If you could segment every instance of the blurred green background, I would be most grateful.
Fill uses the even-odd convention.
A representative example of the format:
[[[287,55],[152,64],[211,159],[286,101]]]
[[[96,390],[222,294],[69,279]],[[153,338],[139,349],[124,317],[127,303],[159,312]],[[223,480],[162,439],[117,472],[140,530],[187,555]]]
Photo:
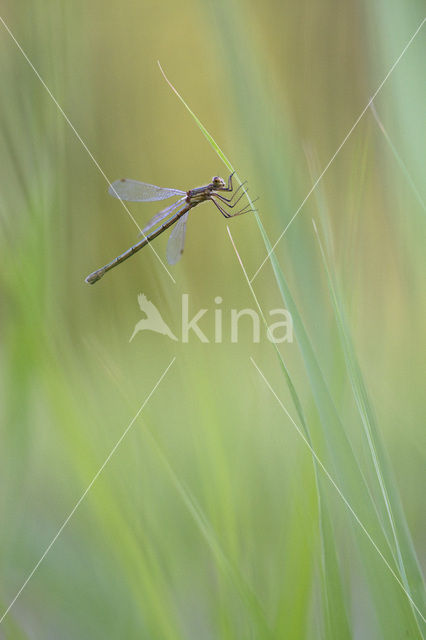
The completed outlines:
[[[277,247],[275,271],[268,260],[252,284],[264,312],[294,304],[295,342],[278,345],[282,365],[263,331],[260,344],[253,344],[249,320],[241,321],[238,344],[230,343],[230,309],[257,308],[218,211],[206,203],[191,212],[184,258],[171,270],[175,285],[149,247],[90,287],[83,278],[137,241],[137,229],[118,202],[107,194],[107,184],[7,32],[0,23],[1,303],[1,605],[6,609],[174,356],[173,365],[1,624],[0,638],[203,638],[416,638],[425,633],[420,563],[425,557],[424,463],[425,243],[425,87],[424,83],[425,27],[421,29],[374,101],[379,122],[369,108]],[[125,177],[187,190],[228,172],[159,72],[157,60],[256,195],[260,221],[274,243],[422,21],[422,2],[309,0],[259,3],[252,0],[123,1],[5,0],[0,13],[109,179]],[[148,331],[128,340],[141,316],[136,297],[141,291],[155,304],[174,332],[180,334],[182,293],[189,293],[190,313],[209,308],[199,325],[211,341],[203,345],[193,333],[187,345]],[[248,214],[229,223],[249,276],[255,273],[267,252],[255,215]],[[383,556],[379,555],[251,361],[252,357],[343,493]],[[159,208],[154,204],[128,205],[141,227]],[[214,344],[214,308],[223,309],[223,343]],[[329,274],[325,267],[311,220],[316,220]],[[156,241],[155,250],[165,260],[166,234]]]

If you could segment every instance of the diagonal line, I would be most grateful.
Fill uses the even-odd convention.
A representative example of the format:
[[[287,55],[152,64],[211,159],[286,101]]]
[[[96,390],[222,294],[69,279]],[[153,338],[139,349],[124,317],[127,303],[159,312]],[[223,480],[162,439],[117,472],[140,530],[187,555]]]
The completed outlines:
[[[35,74],[64,118],[83,147],[88,154],[92,161],[107,183],[112,189],[130,218],[136,226],[141,234],[146,237],[141,228],[127,206],[120,197],[113,186],[105,173],[80,135],[60,105],[38,71],[35,67],[22,47],[2,17],[0,15],[0,21]],[[160,257],[151,243],[148,243],[151,249],[173,282],[176,284],[175,280]]]
[[[402,58],[422,27],[426,19],[424,18],[398,57],[389,70],[387,74],[369,100],[335,152],[321,173],[316,180],[306,196],[284,229],[253,276],[250,281],[253,282],[266,262],[274,251],[276,247],[311,195],[349,138],[370,106],[372,102],[376,97]]]
[[[150,399],[160,384],[175,361],[176,357],[173,358],[158,380],[155,385],[142,404],[135,415],[111,450],[107,457],[92,479],[91,481],[66,518],[55,535],[34,567],[18,591],[9,605],[0,618],[0,625],[16,601],[47,555],[66,526],[108,463],[112,457]]]
[[[395,579],[404,592],[411,604],[423,620],[426,622],[426,620],[422,613],[408,592],[400,579],[389,563],[360,519],[333,478],[328,471],[305,436],[300,428],[290,414],[256,363],[253,357],[250,355],[251,362],[263,379],[269,389],[272,393],[306,445],[328,479],[333,486],[356,521]]]

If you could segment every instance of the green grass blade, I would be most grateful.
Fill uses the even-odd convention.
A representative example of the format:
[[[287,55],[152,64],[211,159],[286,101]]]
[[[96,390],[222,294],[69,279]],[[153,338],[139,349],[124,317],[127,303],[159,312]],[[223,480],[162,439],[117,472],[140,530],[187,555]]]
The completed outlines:
[[[379,128],[388,144],[395,159],[399,167],[404,175],[423,211],[426,211],[426,205],[421,196],[410,174],[406,165],[402,159],[378,115],[377,111],[373,102],[372,101],[370,108]]]

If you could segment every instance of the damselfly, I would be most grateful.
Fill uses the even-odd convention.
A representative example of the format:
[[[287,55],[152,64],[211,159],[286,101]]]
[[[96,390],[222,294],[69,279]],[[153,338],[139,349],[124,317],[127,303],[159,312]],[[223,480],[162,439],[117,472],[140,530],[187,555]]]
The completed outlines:
[[[110,184],[109,193],[120,200],[141,202],[158,201],[172,197],[181,196],[178,200],[155,215],[142,230],[143,238],[136,244],[117,257],[109,263],[87,276],[86,283],[93,284],[98,281],[104,274],[136,253],[164,231],[176,223],[169,237],[167,248],[167,259],[170,264],[175,264],[181,257],[184,247],[187,219],[190,210],[197,205],[208,200],[212,201],[225,218],[237,216],[252,210],[250,205],[245,206],[235,213],[230,213],[239,202],[246,192],[242,188],[245,183],[240,184],[234,192],[232,179],[235,172],[229,176],[227,184],[221,177],[213,177],[211,183],[185,192],[181,190],[165,188],[129,179],[122,179]],[[233,192],[232,196],[228,198],[217,192]]]

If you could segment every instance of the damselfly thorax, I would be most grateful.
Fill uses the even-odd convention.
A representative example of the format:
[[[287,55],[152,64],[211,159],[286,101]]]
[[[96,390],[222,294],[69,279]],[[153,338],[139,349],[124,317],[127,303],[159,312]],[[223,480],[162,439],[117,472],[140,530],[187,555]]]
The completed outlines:
[[[187,196],[186,201],[189,203],[193,202],[197,204],[211,198],[212,197],[220,195],[214,192],[219,191],[232,191],[232,173],[229,179],[231,181],[227,188],[227,186],[224,180],[220,177],[213,177],[211,183],[207,185],[192,189],[187,192]]]
[[[234,173],[229,176],[227,183],[220,177],[213,177],[209,184],[186,191],[165,188],[129,179],[122,179],[110,184],[109,193],[120,200],[141,202],[158,201],[172,197],[181,196],[175,202],[156,214],[141,231],[143,237],[138,243],[131,247],[108,264],[87,276],[86,281],[91,284],[95,283],[107,272],[133,255],[170,227],[175,225],[170,235],[167,247],[167,259],[170,264],[174,264],[181,258],[184,248],[187,218],[190,210],[202,202],[211,201],[226,219],[243,214],[253,209],[249,204],[233,213],[234,209],[246,192],[242,183],[234,190],[232,181]],[[232,193],[231,197],[224,196],[223,191]]]

